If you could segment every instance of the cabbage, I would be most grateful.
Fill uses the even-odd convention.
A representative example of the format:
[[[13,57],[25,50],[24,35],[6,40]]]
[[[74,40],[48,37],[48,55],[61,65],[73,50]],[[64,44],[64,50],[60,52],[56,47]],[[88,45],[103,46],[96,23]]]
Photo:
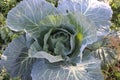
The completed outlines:
[[[59,3],[58,7],[55,7],[50,3],[44,0],[23,0],[14,8],[8,13],[7,20],[7,24],[10,29],[14,31],[24,31],[25,33],[18,38],[12,41],[8,46],[4,52],[2,56],[6,56],[6,59],[2,59],[1,62],[5,64],[2,65],[7,69],[11,77],[15,77],[19,76],[24,80],[103,80],[103,77],[101,73],[100,66],[101,61],[95,58],[91,55],[83,57],[83,51],[88,44],[92,44],[93,42],[97,41],[99,37],[106,35],[107,34],[103,34],[109,32],[109,22],[111,17],[112,11],[110,7],[104,3],[100,2],[96,0],[60,0]],[[100,14],[103,13],[105,14]]]

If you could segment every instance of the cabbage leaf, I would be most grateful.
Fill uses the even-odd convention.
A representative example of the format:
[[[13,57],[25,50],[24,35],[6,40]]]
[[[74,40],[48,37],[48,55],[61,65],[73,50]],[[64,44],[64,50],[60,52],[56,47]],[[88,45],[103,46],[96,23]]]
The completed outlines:
[[[30,46],[26,46],[31,43],[32,43],[32,38],[31,40],[29,39],[28,41],[25,35],[22,35],[22,36],[16,39],[11,42],[3,53],[2,56],[6,57],[7,58],[2,58],[2,61],[3,65],[7,70],[10,74],[11,77],[15,77],[19,76],[23,79],[21,80],[31,80],[31,75],[30,77],[33,61],[34,63],[35,59],[29,58],[28,57],[28,50]]]
[[[93,59],[93,56],[92,59],[87,60],[82,62],[83,63],[79,63],[75,66],[69,65],[70,64],[60,63],[56,63],[52,64],[48,63],[44,60],[39,60],[35,63],[34,64],[31,75],[33,80],[103,80],[103,77],[100,70],[100,61],[96,59]]]
[[[97,36],[103,36],[109,33],[110,22],[112,15],[113,11],[112,13],[112,10],[109,5],[104,3],[105,2],[100,2],[97,0],[61,0],[59,1],[60,5],[58,5],[59,12],[62,14],[66,14],[74,12],[74,13],[79,12],[83,15],[87,17],[88,20],[89,18],[89,20],[94,22],[96,26],[97,30]]]

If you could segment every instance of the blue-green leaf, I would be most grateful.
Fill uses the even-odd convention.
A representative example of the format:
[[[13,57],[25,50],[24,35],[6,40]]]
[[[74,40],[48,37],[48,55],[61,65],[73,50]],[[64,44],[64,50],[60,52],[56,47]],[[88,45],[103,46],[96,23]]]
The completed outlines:
[[[58,5],[58,9],[60,13],[65,14],[71,13],[72,12],[76,13],[79,12],[83,15],[87,17],[89,20],[94,22],[96,26],[97,30],[97,35],[100,36],[106,35],[109,31],[110,24],[110,20],[112,16],[112,10],[109,5],[102,2],[100,2],[97,0],[60,0],[60,5]]]
[[[92,44],[87,46],[84,50],[83,52],[83,56],[85,56],[91,54],[96,58],[100,59],[101,61],[102,66],[106,65],[110,65],[114,63],[116,60],[117,62],[119,55],[118,57],[119,52],[118,54],[115,49],[110,48],[108,45],[110,45],[109,40],[110,39],[104,38],[102,40],[98,40],[98,41]]]
[[[34,64],[31,75],[33,80],[104,80],[100,70],[100,61],[96,59],[90,59],[90,60],[82,62],[83,63],[79,63],[75,66],[69,65],[62,63],[57,63],[51,64],[47,62],[44,60],[39,60]]]
[[[2,56],[2,62],[4,65],[4,66],[10,74],[11,77],[15,77],[19,76],[23,79],[21,80],[31,80],[30,74],[31,72],[32,64],[34,61],[34,59],[28,58],[28,50],[30,46],[27,45],[31,43],[32,43],[32,39],[27,40],[26,36],[24,35],[22,35],[22,36],[12,41],[8,46],[4,52]]]
[[[7,20],[7,24],[9,28],[15,31],[19,31],[22,30],[36,32],[38,30],[39,30],[40,25],[39,24],[40,20],[44,18],[49,15],[57,13],[56,12],[56,11],[55,7],[51,4],[44,0],[24,0],[22,1],[14,8],[8,13]]]

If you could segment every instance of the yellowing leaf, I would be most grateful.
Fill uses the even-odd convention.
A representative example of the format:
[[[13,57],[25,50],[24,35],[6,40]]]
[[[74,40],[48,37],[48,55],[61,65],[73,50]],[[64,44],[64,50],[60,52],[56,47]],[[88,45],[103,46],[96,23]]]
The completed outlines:
[[[79,32],[77,35],[77,37],[80,41],[80,43],[83,39],[83,34]]]

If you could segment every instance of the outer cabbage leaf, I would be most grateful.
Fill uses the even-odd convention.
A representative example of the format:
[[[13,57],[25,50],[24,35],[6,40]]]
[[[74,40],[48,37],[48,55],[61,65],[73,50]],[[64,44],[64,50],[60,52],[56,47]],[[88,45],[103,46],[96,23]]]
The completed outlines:
[[[51,64],[47,62],[44,60],[39,60],[34,64],[31,75],[33,80],[104,80],[100,70],[100,61],[95,59],[90,59],[90,60],[82,62],[83,63],[79,63],[75,66],[70,65],[62,63],[57,63]]]
[[[60,0],[60,5],[58,5],[58,9],[60,13],[65,14],[67,14],[73,12],[78,13],[76,12],[81,12],[81,14],[87,17],[87,18],[95,23],[97,30],[97,35],[99,36],[103,36],[107,34],[108,34],[109,30],[110,22],[110,20],[112,16],[112,10],[109,5],[102,2],[100,2],[96,0]]]
[[[54,14],[52,15],[56,14],[56,10],[54,6],[46,1],[44,0],[24,0],[19,3],[21,4],[19,4],[8,13],[7,20],[7,24],[10,29],[16,31],[24,30],[26,31],[35,33],[36,32],[40,32],[37,30],[40,30],[40,23],[39,25],[40,20],[49,15]]]
[[[110,44],[106,41],[108,41],[108,39],[104,39],[100,40],[92,44],[87,46],[84,50],[83,52],[83,56],[88,56],[86,55],[92,54],[95,58],[99,58],[101,61],[102,66],[106,65],[110,65],[114,63],[116,60],[117,62],[118,55],[115,51],[114,49],[107,47],[107,44]]]
[[[116,61],[117,61],[118,56],[116,52],[114,50],[107,47],[102,47],[98,49],[97,50],[92,52],[91,54],[95,55],[94,56],[94,57],[99,58],[102,62],[102,66],[106,65],[110,65],[114,63]]]
[[[28,50],[30,46],[27,45],[31,43],[32,43],[32,38],[31,40],[29,36],[29,40],[27,40],[28,38],[27,39],[25,35],[22,36],[12,41],[8,46],[4,52],[2,56],[2,62],[4,65],[4,66],[10,74],[11,77],[15,77],[19,76],[23,79],[21,80],[31,80],[31,76],[30,76],[32,65],[32,64],[34,61],[34,59],[28,58]]]

